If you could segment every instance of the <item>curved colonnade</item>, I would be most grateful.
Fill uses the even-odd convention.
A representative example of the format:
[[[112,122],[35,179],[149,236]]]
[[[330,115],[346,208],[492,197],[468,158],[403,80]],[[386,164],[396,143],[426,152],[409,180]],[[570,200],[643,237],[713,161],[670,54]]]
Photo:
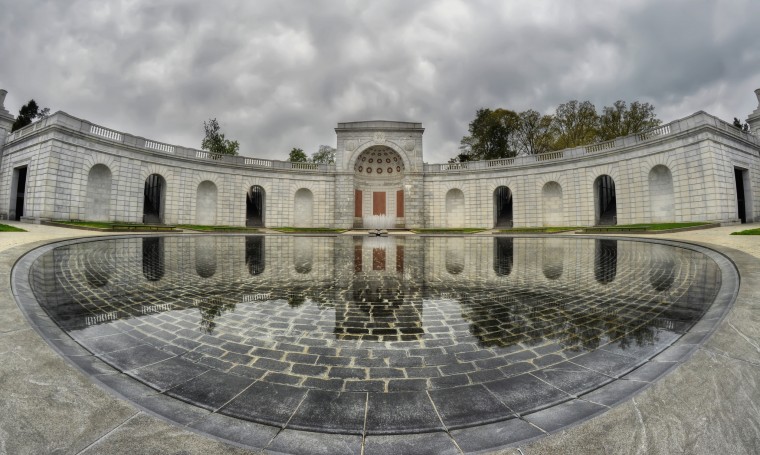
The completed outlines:
[[[4,147],[0,181],[0,217],[37,220],[72,220],[270,227],[291,226],[300,227],[373,228],[581,226],[661,222],[711,221],[726,222],[753,221],[760,212],[760,198],[752,195],[758,186],[760,142],[756,136],[734,130],[718,119],[701,112],[646,133],[619,138],[607,143],[539,155],[480,162],[430,165],[422,162],[422,125],[417,123],[374,121],[338,124],[336,163],[332,165],[282,162],[245,157],[213,157],[206,152],[158,143],[103,128],[60,112],[9,136]]]

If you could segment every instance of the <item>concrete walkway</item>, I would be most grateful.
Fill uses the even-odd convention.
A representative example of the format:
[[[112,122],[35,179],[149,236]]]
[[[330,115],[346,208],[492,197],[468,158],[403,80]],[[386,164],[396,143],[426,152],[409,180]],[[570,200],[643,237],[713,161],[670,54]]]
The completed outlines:
[[[711,338],[686,362],[644,392],[601,415],[565,431],[539,439],[518,449],[505,449],[495,453],[514,454],[614,453],[619,454],[716,454],[760,454],[760,236],[729,236],[731,232],[758,226],[744,225],[651,236],[704,244],[727,254],[739,267],[742,283],[736,304]],[[65,238],[105,235],[98,232],[5,222],[28,230],[24,233],[0,232],[0,275],[6,277],[0,284],[0,454],[164,454],[255,453],[192,432],[180,426],[165,422],[98,387],[51,349],[27,323],[16,306],[9,285],[10,271],[17,258],[37,245]],[[426,447],[415,447],[423,453]]]

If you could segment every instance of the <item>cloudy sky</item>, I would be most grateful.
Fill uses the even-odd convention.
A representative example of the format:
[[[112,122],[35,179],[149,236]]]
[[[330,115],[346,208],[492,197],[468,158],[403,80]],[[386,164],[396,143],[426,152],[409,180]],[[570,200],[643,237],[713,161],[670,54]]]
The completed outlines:
[[[649,101],[665,123],[703,109],[730,122],[735,116],[743,119],[758,106],[753,90],[760,87],[760,1],[564,1],[424,1],[368,0],[238,1],[138,0],[26,1],[0,0],[0,87],[9,91],[5,106],[13,114],[30,99],[100,125],[163,142],[200,148],[204,120],[216,116],[228,137],[240,141],[241,154],[283,160],[293,146],[313,153],[320,144],[335,145],[336,122],[377,119],[422,122],[425,129],[424,153],[426,162],[444,162],[454,154],[477,108],[484,107],[553,112],[557,105],[572,99],[590,100],[600,109],[618,99]]]

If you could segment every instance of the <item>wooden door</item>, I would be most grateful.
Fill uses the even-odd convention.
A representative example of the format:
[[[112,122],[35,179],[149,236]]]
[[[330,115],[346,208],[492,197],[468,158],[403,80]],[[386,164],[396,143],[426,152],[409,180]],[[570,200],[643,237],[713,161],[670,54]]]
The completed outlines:
[[[386,215],[386,192],[373,192],[373,215]]]

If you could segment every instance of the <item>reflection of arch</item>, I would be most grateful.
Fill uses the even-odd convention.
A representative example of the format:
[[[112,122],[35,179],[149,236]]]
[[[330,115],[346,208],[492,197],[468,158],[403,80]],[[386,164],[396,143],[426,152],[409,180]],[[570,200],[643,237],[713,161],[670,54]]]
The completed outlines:
[[[543,219],[543,226],[560,226],[564,225],[564,216],[563,207],[562,188],[558,182],[554,181],[550,181],[545,184],[542,189]]]
[[[561,239],[544,239],[543,244],[542,270],[544,275],[547,279],[554,280],[561,277],[563,272],[564,250],[564,241]]]
[[[617,240],[613,240],[605,239],[606,240],[596,239],[595,244],[594,271],[596,281],[602,284],[607,284],[615,280],[617,267]]]
[[[200,183],[197,188],[196,207],[196,223],[200,225],[212,225],[216,224],[217,198],[217,186],[212,182],[207,180]]]
[[[264,227],[265,219],[265,193],[264,188],[258,185],[254,185],[248,190],[246,200],[246,226],[253,227]]]
[[[95,288],[99,288],[108,284],[110,277],[111,268],[107,262],[109,256],[111,252],[108,248],[101,248],[92,249],[84,258],[84,272],[86,280],[89,286]],[[103,243],[108,246],[108,241]]]
[[[142,240],[142,265],[144,277],[149,281],[158,281],[163,277],[165,272],[164,257],[164,237],[144,237]]]
[[[673,248],[663,245],[651,245],[649,275],[650,284],[655,291],[664,292],[671,288],[675,280],[676,270],[676,262],[674,256]]]
[[[600,225],[613,225],[617,224],[616,209],[616,193],[614,180],[608,175],[604,174],[596,178],[593,188],[594,192],[595,212],[595,224]]]
[[[88,176],[85,211],[85,219],[93,221],[109,221],[110,214],[112,173],[106,165],[102,164],[95,164],[90,170]]]
[[[494,227],[512,227],[513,223],[513,199],[511,190],[505,186],[500,186],[495,189],[493,194],[494,208]]]
[[[306,237],[295,237],[293,240],[293,247],[294,251],[293,256],[295,271],[300,274],[307,274],[312,271],[313,259],[313,242],[312,238]]]
[[[299,227],[313,227],[313,194],[308,188],[302,188],[295,192],[294,209],[294,226]]]
[[[651,214],[651,218],[653,222],[671,222],[675,220],[674,205],[674,195],[672,175],[669,169],[663,165],[656,165],[650,171],[648,176]]]
[[[459,274],[464,270],[464,239],[460,238],[450,238],[446,240],[445,263],[447,272],[454,275]]]
[[[245,256],[246,264],[249,270],[249,274],[254,276],[263,273],[265,266],[265,240],[263,236],[245,236]]]
[[[493,268],[497,276],[508,276],[511,272],[513,264],[514,249],[513,248],[513,238],[509,237],[495,237],[493,245],[494,245]]]
[[[195,238],[195,263],[196,273],[203,278],[210,278],[215,274],[217,266],[217,251],[215,238],[211,237],[202,236]]]
[[[459,189],[455,188],[447,192],[445,201],[446,215],[446,225],[449,227],[463,227],[465,223],[464,193]]]
[[[147,223],[159,224],[164,222],[164,214],[166,191],[166,181],[160,174],[150,174],[145,181],[144,191],[143,223]]]

